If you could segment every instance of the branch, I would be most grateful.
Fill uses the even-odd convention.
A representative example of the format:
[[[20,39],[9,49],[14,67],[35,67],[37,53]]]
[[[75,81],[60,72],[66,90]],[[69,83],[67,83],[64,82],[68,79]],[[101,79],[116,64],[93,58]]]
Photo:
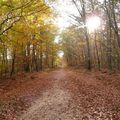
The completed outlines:
[[[6,32],[13,27],[14,23],[18,22],[20,19],[17,20],[16,19],[13,23],[0,33],[0,35],[2,35]]]

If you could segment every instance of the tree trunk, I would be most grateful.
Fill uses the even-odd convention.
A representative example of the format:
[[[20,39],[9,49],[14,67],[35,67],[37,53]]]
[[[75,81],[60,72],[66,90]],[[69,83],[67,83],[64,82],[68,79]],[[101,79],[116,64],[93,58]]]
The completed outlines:
[[[12,76],[15,72],[15,61],[16,55],[16,51],[14,50],[13,52],[12,63],[10,76]]]

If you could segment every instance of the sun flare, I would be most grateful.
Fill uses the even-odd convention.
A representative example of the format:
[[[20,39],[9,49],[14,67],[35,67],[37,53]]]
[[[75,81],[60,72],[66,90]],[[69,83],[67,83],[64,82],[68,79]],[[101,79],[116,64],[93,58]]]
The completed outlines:
[[[97,16],[93,16],[89,18],[88,18],[86,22],[86,25],[89,31],[89,32],[93,32],[100,27],[101,23],[101,18]]]

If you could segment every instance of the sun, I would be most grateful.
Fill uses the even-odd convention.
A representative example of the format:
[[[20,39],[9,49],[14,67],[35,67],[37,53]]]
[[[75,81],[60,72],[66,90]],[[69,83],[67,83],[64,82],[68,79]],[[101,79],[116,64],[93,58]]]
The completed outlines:
[[[89,32],[93,32],[100,27],[101,23],[101,18],[97,16],[93,16],[89,18],[88,18],[86,22],[86,25],[89,31]]]

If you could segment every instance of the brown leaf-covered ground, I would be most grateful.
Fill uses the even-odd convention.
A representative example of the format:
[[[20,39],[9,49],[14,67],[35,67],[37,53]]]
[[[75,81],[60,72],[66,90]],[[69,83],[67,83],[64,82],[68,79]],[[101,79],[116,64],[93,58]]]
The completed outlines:
[[[0,120],[120,120],[120,73],[111,73],[106,71],[102,72],[97,72],[93,71],[91,72],[84,70],[77,70],[68,68],[70,69],[58,69],[53,71],[33,73],[31,74],[19,74],[15,79],[0,81]]]

